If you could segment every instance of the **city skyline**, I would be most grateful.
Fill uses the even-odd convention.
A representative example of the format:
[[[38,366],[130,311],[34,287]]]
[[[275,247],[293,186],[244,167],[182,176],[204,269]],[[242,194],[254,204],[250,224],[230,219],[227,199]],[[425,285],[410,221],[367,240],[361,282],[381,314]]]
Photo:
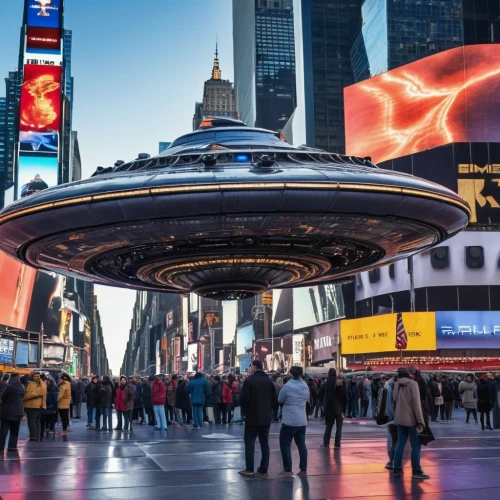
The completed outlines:
[[[82,178],[88,178],[98,166],[109,166],[119,159],[130,160],[143,152],[155,155],[160,141],[170,141],[192,129],[192,105],[203,95],[203,84],[213,65],[213,53],[217,32],[220,58],[225,78],[233,80],[231,0],[213,1],[211,10],[203,0],[194,0],[188,4],[178,1],[165,3],[159,0],[152,0],[140,8],[130,0],[111,2],[99,6],[99,23],[94,9],[84,9],[81,4],[67,3],[65,9],[65,28],[73,31],[72,72],[75,83],[73,117],[73,129],[78,132],[82,162]],[[119,371],[126,346],[136,291],[96,286],[96,290],[110,366],[115,374]],[[19,36],[23,14],[24,2],[19,1],[3,6],[2,29],[0,33],[0,74],[3,79],[18,66]],[[191,30],[188,37],[184,26],[189,26]],[[168,22],[168,30],[163,28]]]

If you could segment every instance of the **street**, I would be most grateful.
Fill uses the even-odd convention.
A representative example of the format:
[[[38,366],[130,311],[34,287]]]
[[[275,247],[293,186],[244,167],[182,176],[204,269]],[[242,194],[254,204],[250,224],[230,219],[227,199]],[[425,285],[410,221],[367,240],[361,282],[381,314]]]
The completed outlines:
[[[500,433],[496,431],[481,431],[480,424],[464,424],[464,410],[456,411],[452,423],[434,423],[433,429],[437,439],[422,451],[422,467],[432,478],[425,481],[412,480],[409,464],[405,459],[405,479],[396,479],[383,467],[387,461],[385,430],[370,420],[345,421],[342,449],[321,448],[323,425],[316,421],[310,422],[307,433],[308,459],[308,478],[277,479],[277,474],[283,469],[278,439],[280,424],[272,424],[270,439],[271,456],[268,480],[244,478],[237,473],[244,465],[243,425],[224,426],[204,425],[201,430],[173,425],[161,435],[150,426],[135,426],[133,433],[85,431],[86,419],[73,420],[70,433],[64,439],[57,435],[41,442],[28,442],[26,423],[22,424],[18,454],[8,453],[0,460],[0,495],[3,500],[69,500],[78,499],[101,500],[136,499],[140,498],[185,500],[192,499],[282,499],[315,500],[350,498],[375,500],[382,499],[458,499],[491,500],[500,498]],[[294,471],[298,471],[298,455],[293,444]]]

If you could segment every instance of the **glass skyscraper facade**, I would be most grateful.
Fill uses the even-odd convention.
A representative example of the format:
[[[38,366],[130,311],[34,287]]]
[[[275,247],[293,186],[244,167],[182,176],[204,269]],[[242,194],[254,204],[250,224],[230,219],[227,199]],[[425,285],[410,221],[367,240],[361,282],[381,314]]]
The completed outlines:
[[[295,48],[293,0],[233,0],[233,30],[235,85],[238,110],[241,118],[247,125],[261,127],[274,130],[281,130],[292,114],[296,105]]]
[[[353,71],[357,82],[361,81],[436,53],[464,45],[490,43],[498,43],[500,39],[500,2],[495,0],[412,0],[364,0],[361,8],[362,25],[351,52]]]

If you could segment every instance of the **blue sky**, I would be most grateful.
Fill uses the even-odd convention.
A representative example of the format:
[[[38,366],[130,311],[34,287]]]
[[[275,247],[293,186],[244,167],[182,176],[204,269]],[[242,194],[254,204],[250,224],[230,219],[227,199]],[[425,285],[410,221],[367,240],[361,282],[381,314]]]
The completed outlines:
[[[73,129],[78,131],[84,178],[88,177],[98,165],[109,166],[119,159],[131,160],[140,152],[157,154],[159,141],[170,141],[183,134],[190,131],[195,101],[202,99],[203,82],[210,77],[217,33],[219,42],[219,54],[223,78],[233,80],[231,0],[94,0],[84,1],[67,0],[65,8],[65,28],[73,31],[72,71],[75,81]],[[97,292],[108,356],[112,368],[115,374],[121,365],[126,344],[135,292],[98,287]],[[17,69],[19,38],[24,0],[1,0],[0,35],[0,75],[3,79],[10,70]],[[0,97],[5,95],[5,86],[0,84]]]

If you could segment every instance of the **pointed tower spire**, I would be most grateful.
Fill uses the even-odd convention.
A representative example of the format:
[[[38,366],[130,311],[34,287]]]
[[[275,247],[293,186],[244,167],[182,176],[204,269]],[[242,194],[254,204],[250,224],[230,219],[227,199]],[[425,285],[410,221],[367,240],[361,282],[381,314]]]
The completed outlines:
[[[219,65],[218,52],[218,41],[216,38],[216,48],[215,53],[214,64],[212,72],[212,80],[221,80],[221,73]]]

